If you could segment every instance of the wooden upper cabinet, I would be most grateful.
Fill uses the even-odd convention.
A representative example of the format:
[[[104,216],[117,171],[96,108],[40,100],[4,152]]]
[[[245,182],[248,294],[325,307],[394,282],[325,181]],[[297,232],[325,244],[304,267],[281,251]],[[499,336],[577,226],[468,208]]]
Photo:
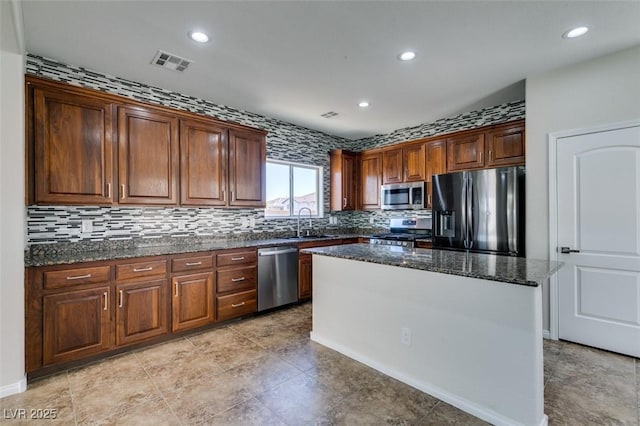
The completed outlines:
[[[178,120],[174,115],[140,107],[118,107],[119,186],[119,204],[143,204],[178,205],[178,159],[179,155],[178,136]]]
[[[449,138],[447,141],[447,172],[484,168],[485,165],[484,148],[484,132],[477,132]]]
[[[360,156],[360,180],[359,184],[360,192],[360,200],[359,207],[366,210],[375,209],[380,209],[380,187],[382,183],[382,154],[378,152],[374,153],[365,153]]]
[[[425,179],[427,183],[427,197],[426,208],[431,208],[432,192],[432,186],[431,184],[433,175],[441,174],[447,172],[446,161],[446,140],[442,139],[443,140],[436,140],[427,142],[425,147],[426,151]]]
[[[227,142],[228,129],[204,121],[190,120],[180,120],[180,127],[181,189],[180,203],[184,205],[223,206],[227,203]]]
[[[78,94],[71,89],[67,91],[47,88],[33,88],[33,144],[35,177],[34,182],[35,204],[111,204],[113,200],[113,127],[113,108],[111,103]]]
[[[247,130],[230,129],[229,134],[229,198],[228,206],[266,207],[266,142],[264,133]]]
[[[403,176],[404,182],[421,181],[426,181],[425,168],[425,143],[420,143],[407,146],[402,148],[403,156]]]
[[[495,167],[517,165],[525,163],[525,141],[524,124],[513,124],[500,127],[486,133],[487,167]]]
[[[356,206],[356,178],[355,174],[357,169],[356,154],[348,151],[337,149],[339,150],[332,150],[330,154],[330,211],[336,211],[355,210]]]
[[[386,184],[399,183],[403,182],[404,173],[403,166],[403,151],[401,147],[396,149],[387,149],[382,152],[383,178],[383,183]]]

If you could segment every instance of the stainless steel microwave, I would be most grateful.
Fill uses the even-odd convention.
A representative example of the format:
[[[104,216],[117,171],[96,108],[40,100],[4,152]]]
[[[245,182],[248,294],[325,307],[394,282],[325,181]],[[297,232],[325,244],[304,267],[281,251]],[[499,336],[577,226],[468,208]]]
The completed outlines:
[[[387,184],[381,186],[381,209],[386,210],[394,210],[425,209],[425,182],[420,182],[411,182],[395,184]]]

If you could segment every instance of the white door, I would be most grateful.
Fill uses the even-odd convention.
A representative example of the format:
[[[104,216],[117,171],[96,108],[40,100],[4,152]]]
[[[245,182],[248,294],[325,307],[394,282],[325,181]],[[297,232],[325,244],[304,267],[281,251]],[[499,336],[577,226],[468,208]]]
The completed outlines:
[[[557,258],[567,264],[558,272],[558,332],[560,338],[633,356],[640,357],[640,126],[624,128],[557,139],[557,238],[558,252],[563,247],[577,251],[566,254],[559,253]]]

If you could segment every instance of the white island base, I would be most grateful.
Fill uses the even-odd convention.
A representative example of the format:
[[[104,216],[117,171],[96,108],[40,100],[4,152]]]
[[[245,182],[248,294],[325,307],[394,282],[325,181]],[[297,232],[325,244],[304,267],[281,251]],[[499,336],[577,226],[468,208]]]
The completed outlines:
[[[488,422],[498,425],[547,425],[547,417],[544,413],[542,313],[541,286],[526,286],[325,256],[313,254],[313,329],[311,339],[397,379]],[[410,330],[410,344],[402,344],[402,328]]]

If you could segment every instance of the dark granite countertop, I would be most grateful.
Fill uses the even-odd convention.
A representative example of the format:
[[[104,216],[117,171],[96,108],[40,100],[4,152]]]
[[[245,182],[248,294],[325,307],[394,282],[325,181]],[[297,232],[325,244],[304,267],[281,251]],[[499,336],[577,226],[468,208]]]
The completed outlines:
[[[428,249],[409,249],[397,247],[372,245],[368,244],[352,244],[341,246],[332,246],[304,249],[303,252],[359,261],[382,264],[482,279],[529,286],[539,286],[562,266],[560,262],[485,254],[460,252],[448,250]]]
[[[31,267],[69,264],[84,262],[123,259],[173,254],[203,252],[217,250],[251,247],[261,247],[295,245],[303,242],[328,240],[359,237],[361,234],[338,234],[318,236],[319,237],[252,239],[194,238],[195,237],[140,241],[125,240],[121,241],[113,241],[108,244],[104,242],[94,243],[63,243],[40,245],[25,252],[25,267]]]

